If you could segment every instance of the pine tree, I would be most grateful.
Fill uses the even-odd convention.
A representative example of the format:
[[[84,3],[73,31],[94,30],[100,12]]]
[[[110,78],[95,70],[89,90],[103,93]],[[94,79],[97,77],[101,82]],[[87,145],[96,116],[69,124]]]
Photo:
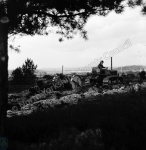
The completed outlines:
[[[35,71],[37,67],[38,66],[34,64],[33,60],[29,59],[27,59],[23,65],[22,67],[22,71],[24,76],[24,80],[26,84],[33,84],[34,83],[36,78]]]

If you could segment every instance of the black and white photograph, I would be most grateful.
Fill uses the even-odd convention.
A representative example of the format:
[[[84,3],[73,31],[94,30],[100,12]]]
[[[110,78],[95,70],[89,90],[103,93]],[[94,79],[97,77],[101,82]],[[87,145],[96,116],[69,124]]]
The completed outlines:
[[[146,150],[146,0],[0,0],[0,150]]]

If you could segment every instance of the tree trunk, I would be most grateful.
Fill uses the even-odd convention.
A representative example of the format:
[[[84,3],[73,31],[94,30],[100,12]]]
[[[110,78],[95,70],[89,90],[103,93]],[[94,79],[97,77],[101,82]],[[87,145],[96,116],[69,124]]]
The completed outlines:
[[[0,137],[5,137],[6,135],[6,115],[7,111],[8,95],[8,47],[7,49],[8,42],[7,44],[8,40],[8,22],[4,22],[6,21],[4,20],[0,17]]]

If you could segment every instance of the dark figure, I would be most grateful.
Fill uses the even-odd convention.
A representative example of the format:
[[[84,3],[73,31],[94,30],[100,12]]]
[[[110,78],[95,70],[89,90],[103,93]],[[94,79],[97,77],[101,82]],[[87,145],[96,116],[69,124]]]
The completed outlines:
[[[71,78],[70,82],[72,86],[72,89],[76,92],[81,90],[83,86],[83,81],[81,77],[79,75],[73,74]]]
[[[98,66],[99,70],[100,68],[100,73],[103,74],[105,74],[107,69],[108,69],[108,67],[104,67],[103,65],[104,61],[103,60],[101,61],[100,62]]]

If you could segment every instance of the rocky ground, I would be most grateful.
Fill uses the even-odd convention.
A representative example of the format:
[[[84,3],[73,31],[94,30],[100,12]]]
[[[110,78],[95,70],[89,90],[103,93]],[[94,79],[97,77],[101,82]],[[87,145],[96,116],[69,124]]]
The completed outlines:
[[[20,93],[13,94],[9,94],[9,104],[12,104],[10,108],[8,109],[7,113],[7,117],[11,117],[15,116],[26,115],[30,114],[38,110],[48,109],[63,108],[68,106],[69,105],[75,105],[79,103],[84,101],[95,100],[100,96],[108,95],[112,95],[126,93],[130,93],[132,94],[136,92],[140,92],[142,89],[146,89],[146,82],[141,83],[143,84],[133,83],[129,84],[131,85],[122,85],[122,84],[111,86],[113,87],[106,87],[98,88],[94,86],[92,86],[88,84],[83,87],[82,91],[78,92],[63,90],[65,91],[60,91],[44,92],[28,97],[29,92],[28,91],[24,91]]]

